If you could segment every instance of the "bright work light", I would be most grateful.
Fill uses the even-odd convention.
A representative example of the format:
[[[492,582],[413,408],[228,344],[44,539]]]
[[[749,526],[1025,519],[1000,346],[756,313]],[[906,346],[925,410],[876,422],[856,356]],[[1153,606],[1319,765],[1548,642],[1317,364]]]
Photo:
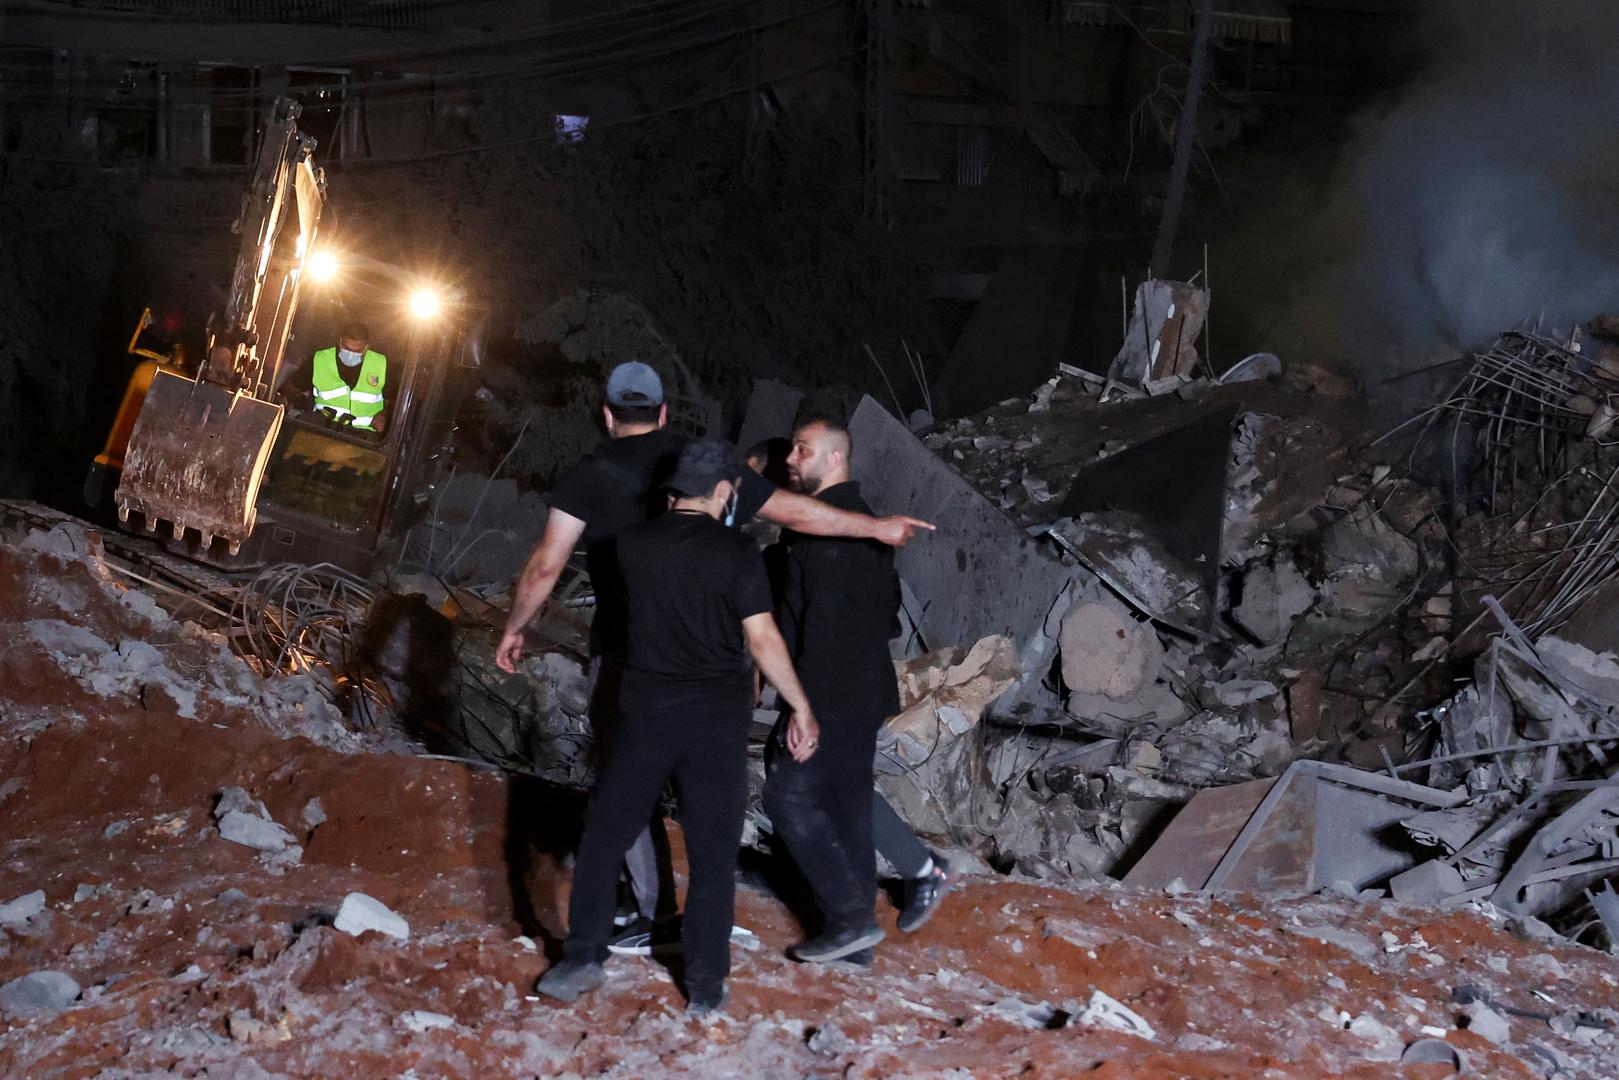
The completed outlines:
[[[337,273],[338,265],[335,257],[330,251],[322,250],[314,253],[310,258],[308,267],[311,278],[318,282],[326,282],[332,280]]]
[[[424,287],[415,291],[410,298],[410,311],[416,317],[422,319],[432,318],[440,312],[440,300],[438,294],[433,289]]]

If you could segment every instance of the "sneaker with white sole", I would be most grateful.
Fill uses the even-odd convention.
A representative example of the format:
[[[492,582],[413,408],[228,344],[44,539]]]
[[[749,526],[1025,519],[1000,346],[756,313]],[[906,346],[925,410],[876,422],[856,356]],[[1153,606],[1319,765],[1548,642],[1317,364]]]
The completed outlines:
[[[902,887],[902,906],[896,922],[897,929],[905,933],[913,933],[930,919],[951,884],[948,864],[941,856],[933,855],[933,869],[922,877],[906,879]]]

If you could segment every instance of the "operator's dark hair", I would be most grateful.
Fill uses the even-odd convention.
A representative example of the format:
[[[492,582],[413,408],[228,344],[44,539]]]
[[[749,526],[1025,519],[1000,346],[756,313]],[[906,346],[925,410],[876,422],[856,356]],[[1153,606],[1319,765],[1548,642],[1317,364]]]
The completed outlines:
[[[340,329],[340,339],[353,340],[369,343],[371,339],[368,325],[362,321],[352,320],[343,324]]]
[[[618,424],[638,424],[655,423],[659,416],[662,404],[648,405],[620,405],[609,402],[606,406]]]

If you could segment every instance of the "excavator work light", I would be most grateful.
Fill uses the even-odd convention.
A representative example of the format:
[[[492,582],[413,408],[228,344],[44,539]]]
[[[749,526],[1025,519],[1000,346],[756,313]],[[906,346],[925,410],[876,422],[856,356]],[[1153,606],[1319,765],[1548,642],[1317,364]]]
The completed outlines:
[[[317,282],[329,282],[336,276],[338,269],[337,259],[331,252],[322,250],[314,253],[311,257],[308,264],[308,270],[312,279]]]
[[[415,291],[410,298],[410,309],[412,314],[419,319],[430,319],[439,313],[441,305],[438,293],[434,289],[424,287]]]

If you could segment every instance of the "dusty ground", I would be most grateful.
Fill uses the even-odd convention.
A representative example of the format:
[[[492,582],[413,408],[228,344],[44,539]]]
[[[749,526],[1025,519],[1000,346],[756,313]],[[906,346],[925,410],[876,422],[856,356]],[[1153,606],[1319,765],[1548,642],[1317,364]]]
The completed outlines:
[[[968,878],[918,936],[891,935],[871,972],[795,965],[782,956],[797,928],[779,901],[742,891],[738,919],[758,934],[753,948],[738,946],[730,1014],[706,1025],[685,1018],[670,973],[652,960],[614,959],[610,986],[571,1008],[529,997],[559,929],[567,878],[552,853],[566,848],[573,806],[453,762],[363,751],[307,706],[243,692],[211,643],[122,602],[79,561],[0,548],[0,759],[0,902],[43,888],[46,911],[0,933],[0,984],[37,970],[62,970],[86,989],[78,1002],[53,1017],[0,1022],[0,1075],[8,1077],[236,1077],[823,1076],[1370,1077],[1447,1075],[1443,1066],[1400,1068],[1389,1061],[1428,1025],[1468,1054],[1473,1076],[1537,1077],[1557,1059],[1570,1077],[1619,1076],[1612,1035],[1573,1019],[1609,1004],[1619,983],[1619,963],[1597,951],[1523,938],[1490,911],[1437,912],[1331,897],[1291,900],[1151,894],[1102,885],[1060,889],[996,877]],[[211,808],[225,786],[242,785],[305,845],[301,863],[284,870],[218,835]],[[42,619],[89,627],[106,643],[139,637],[156,645],[161,661],[131,674],[81,641],[82,651],[40,643]],[[1505,1005],[1559,1016],[1553,1021],[1513,1017],[1504,1047],[1461,1029],[1450,991],[1470,983]],[[342,934],[329,924],[343,896],[360,889],[410,921],[410,940]],[[1149,1040],[1081,1022],[1076,1016],[1097,989],[1127,1004],[1154,1028]],[[526,849],[531,870],[514,883],[507,854]],[[199,687],[189,708],[160,686]],[[302,817],[315,798],[327,819],[310,829]]]

